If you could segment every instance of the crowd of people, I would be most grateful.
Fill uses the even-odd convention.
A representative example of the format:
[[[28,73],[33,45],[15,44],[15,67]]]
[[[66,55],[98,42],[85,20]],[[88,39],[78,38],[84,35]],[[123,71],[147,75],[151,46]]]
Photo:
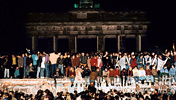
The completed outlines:
[[[83,53],[85,52],[73,54],[66,52],[63,54],[60,52],[56,53],[56,52],[49,53],[43,52],[37,52],[33,51],[32,53],[28,52],[23,54],[17,55],[2,55],[0,58],[0,79],[8,79],[39,78],[54,78],[56,83],[56,78],[66,78],[70,79],[71,83],[71,88],[75,83],[85,81],[85,85],[88,89],[79,93],[78,94],[76,90],[74,93],[62,92],[58,92],[56,97],[54,97],[53,93],[48,90],[43,91],[39,89],[35,96],[22,93],[22,92],[5,91],[0,91],[0,99],[3,100],[38,100],[93,100],[91,99],[98,100],[155,100],[153,99],[159,100],[163,99],[164,100],[173,100],[176,96],[174,92],[166,91],[160,94],[157,89],[156,89],[150,93],[146,91],[143,95],[143,93],[123,93],[122,91],[112,90],[106,93],[102,91],[95,88],[95,82],[97,86],[101,86],[103,79],[108,87],[110,83],[112,87],[114,84],[120,82],[121,86],[125,86],[126,84],[131,85],[133,78],[135,81],[136,86],[138,86],[140,80],[143,85],[146,79],[148,86],[151,81],[151,85],[154,85],[155,81],[155,78],[159,79],[163,76],[170,77],[172,85],[173,85],[176,79],[176,67],[175,69],[176,61],[176,51],[171,51],[165,50],[165,52],[157,53],[159,52],[144,52],[134,53],[136,52],[128,53],[124,52],[112,53],[105,52],[104,54],[99,52],[93,53]],[[160,67],[159,60],[165,63]]]
[[[110,90],[108,93],[104,93],[104,92],[100,90],[95,90],[97,89],[90,85],[88,90],[82,91],[84,92],[77,93],[77,91],[74,91],[74,93],[62,92],[57,92],[57,94],[55,97],[53,94],[50,90],[47,89],[43,91],[44,90],[38,90],[36,95],[28,94],[22,93],[24,92],[13,91],[9,91],[9,92],[5,90],[4,91],[0,91],[0,100],[175,100],[176,96],[175,92],[170,92],[170,90],[164,91],[164,93],[159,93],[157,89],[156,89],[150,93],[151,92],[145,91],[144,93],[138,92],[140,93],[124,93],[121,91],[114,90]],[[95,92],[96,91],[98,92]]]
[[[56,53],[56,52],[49,53],[43,52],[39,52],[35,53],[34,50],[32,53],[28,52],[20,55],[2,55],[0,58],[0,65],[1,63],[0,72],[0,78],[29,78],[69,78],[73,86],[73,82],[81,81],[81,83],[84,78],[87,86],[92,82],[96,81],[99,86],[104,79],[108,87],[109,82],[112,86],[116,82],[121,82],[122,87],[127,84],[130,85],[133,77],[137,86],[139,81],[139,79],[143,85],[145,79],[149,85],[150,79],[153,86],[156,77],[159,79],[162,75],[166,76],[171,77],[172,85],[176,79],[176,67],[175,69],[176,61],[176,52],[166,50],[165,52],[159,53],[154,52],[148,53],[150,52],[128,53],[124,52],[112,53],[105,52],[104,54],[99,52],[93,53],[87,53],[81,52],[83,53],[70,54],[68,51],[63,54],[60,52]],[[164,67],[158,67],[159,60],[165,61]]]

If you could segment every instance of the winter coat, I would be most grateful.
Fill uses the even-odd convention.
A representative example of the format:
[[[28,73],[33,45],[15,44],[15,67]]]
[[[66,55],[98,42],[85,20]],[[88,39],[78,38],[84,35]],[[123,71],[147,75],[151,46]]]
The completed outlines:
[[[97,59],[92,58],[90,61],[91,66],[97,66]]]
[[[85,64],[87,64],[87,61],[88,57],[86,56],[81,56],[80,59],[80,63]]]
[[[137,67],[137,60],[138,59],[134,58],[135,59],[131,58],[131,66],[133,69],[136,65]]]
[[[57,64],[58,64],[62,65],[64,62],[64,58],[61,59],[60,56],[57,60]]]
[[[110,69],[109,72],[109,77],[115,77],[116,73],[115,75],[115,70],[114,69]]]
[[[90,75],[90,80],[96,80],[97,78],[97,73],[95,72],[91,72]]]
[[[91,72],[88,68],[86,71],[86,68],[83,72],[83,76],[89,76]]]
[[[26,64],[28,67],[30,63],[34,63],[33,62],[32,58],[27,57],[26,60]]]
[[[67,57],[66,57],[63,62],[63,63],[65,66],[66,67],[70,66],[71,68],[72,64],[71,59]]]
[[[97,75],[97,76],[101,77],[102,76],[101,71],[96,71]]]
[[[24,65],[23,62],[24,64],[24,58],[20,57],[22,58],[18,58],[18,67],[20,67]]]

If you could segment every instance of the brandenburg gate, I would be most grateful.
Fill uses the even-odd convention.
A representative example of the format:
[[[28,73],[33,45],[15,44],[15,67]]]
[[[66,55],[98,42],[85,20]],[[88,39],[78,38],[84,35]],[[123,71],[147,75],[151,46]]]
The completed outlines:
[[[69,52],[76,53],[77,53],[77,41],[78,39],[87,38],[96,38],[97,42],[97,51],[104,52],[105,50],[105,39],[108,38],[116,38],[116,42],[117,51],[120,51],[122,47],[121,42],[121,37],[128,38],[135,38],[136,40],[136,51],[141,51],[141,38],[146,36],[147,29],[150,22],[148,21],[146,17],[146,13],[144,12],[133,11],[133,12],[128,11],[114,12],[107,12],[103,11],[99,8],[100,4],[95,4],[94,5],[93,0],[80,0],[80,4],[74,4],[74,9],[66,13],[29,13],[26,25],[27,33],[31,38],[32,44],[32,50],[36,50],[37,48],[37,41],[40,37],[40,39],[45,38],[51,38],[52,36],[53,47],[53,51],[58,51],[58,46],[59,46],[57,41],[58,39],[67,38],[69,41]]]

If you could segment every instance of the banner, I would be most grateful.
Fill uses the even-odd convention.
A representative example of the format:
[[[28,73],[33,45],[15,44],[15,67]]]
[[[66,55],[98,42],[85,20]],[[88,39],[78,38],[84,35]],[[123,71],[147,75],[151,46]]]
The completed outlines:
[[[160,70],[161,70],[166,63],[168,59],[168,58],[165,60],[164,61],[158,58],[158,62],[157,69]]]
[[[26,86],[17,85],[13,87],[13,91],[25,92],[23,93],[27,94],[36,94],[37,89],[36,88],[34,85],[30,85]]]

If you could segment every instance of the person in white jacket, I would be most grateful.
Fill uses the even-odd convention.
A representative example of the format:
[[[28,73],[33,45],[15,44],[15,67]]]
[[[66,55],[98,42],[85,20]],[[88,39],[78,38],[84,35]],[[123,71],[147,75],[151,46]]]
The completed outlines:
[[[40,78],[44,78],[45,66],[44,62],[45,64],[45,56],[43,54],[42,58],[41,67],[40,74]]]
[[[139,72],[139,77],[142,82],[140,83],[144,84],[145,76],[146,78],[146,73],[143,67],[140,67]]]
[[[136,83],[137,84],[138,84],[139,78],[139,71],[136,65],[135,68],[133,70],[133,76]]]
[[[151,56],[148,55],[150,54],[146,54],[146,56],[144,56],[144,68],[145,70],[147,65],[150,66],[152,62]]]
[[[120,58],[120,63],[121,71],[125,68],[126,70],[126,64],[127,64],[125,60],[125,56],[123,54],[121,60]]]

